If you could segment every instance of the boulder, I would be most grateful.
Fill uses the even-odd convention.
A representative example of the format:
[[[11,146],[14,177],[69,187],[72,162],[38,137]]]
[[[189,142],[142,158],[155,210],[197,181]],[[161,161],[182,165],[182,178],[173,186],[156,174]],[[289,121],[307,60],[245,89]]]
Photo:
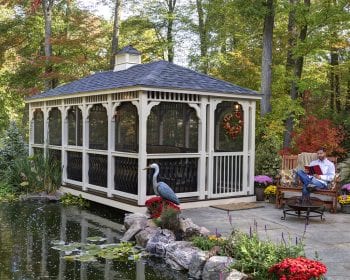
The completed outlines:
[[[149,240],[152,236],[156,234],[156,232],[160,231],[160,228],[152,227],[146,227],[146,228],[142,230],[138,233],[135,235],[136,243],[142,247],[145,248]]]
[[[190,262],[189,269],[189,274],[192,278],[197,279],[201,279],[202,277],[202,272],[206,262],[208,260],[209,256],[208,252],[205,252],[200,250],[194,254],[193,254],[192,258]]]
[[[206,228],[204,227],[200,227],[200,228],[199,232],[201,236],[209,236],[210,235],[210,231]]]
[[[157,231],[149,238],[149,239],[146,246],[146,251],[153,255],[160,257],[164,257],[166,253],[166,249],[169,244],[175,241],[175,237],[174,233],[169,230],[165,229]]]
[[[137,213],[133,213],[131,214],[127,214],[125,215],[124,224],[125,229],[128,230],[134,223],[139,222],[139,224],[141,220],[141,222],[146,224],[148,219],[146,215],[145,214]]]
[[[194,224],[190,218],[181,218],[179,222],[179,226],[180,230],[184,233],[183,236],[186,240],[190,239],[191,237],[200,235],[200,228],[198,225]]]
[[[229,276],[229,272],[227,270],[228,266],[232,264],[235,261],[232,258],[224,256],[212,256],[205,264],[202,274],[202,279],[205,280],[218,280],[225,279]]]
[[[238,270],[233,269],[230,273],[225,280],[245,280],[250,279],[247,275],[243,273],[238,271]]]
[[[127,230],[124,234],[124,235],[121,239],[121,241],[127,241],[134,240],[136,234],[140,232],[142,230],[146,228],[147,224],[147,218],[145,215],[141,214],[133,214],[126,216],[126,217],[124,221],[124,225]]]
[[[166,257],[166,263],[170,265],[172,269],[177,270],[188,270],[191,263],[191,261],[192,257],[200,251],[200,249],[193,247],[191,243],[186,241],[176,241],[172,243],[170,243],[167,247],[166,254],[165,259]]]

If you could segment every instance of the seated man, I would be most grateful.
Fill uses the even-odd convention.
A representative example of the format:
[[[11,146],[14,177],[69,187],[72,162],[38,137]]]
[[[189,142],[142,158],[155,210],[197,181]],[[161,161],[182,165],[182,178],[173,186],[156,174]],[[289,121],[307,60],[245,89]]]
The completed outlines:
[[[311,162],[309,166],[314,166],[319,165],[323,175],[319,175],[315,174],[312,175],[308,174],[303,170],[298,170],[296,174],[298,178],[299,177],[303,184],[303,188],[302,192],[304,199],[309,199],[310,193],[313,189],[322,189],[327,188],[327,184],[334,179],[335,175],[335,167],[333,163],[326,158],[326,152],[325,148],[318,148],[317,153],[318,159]]]

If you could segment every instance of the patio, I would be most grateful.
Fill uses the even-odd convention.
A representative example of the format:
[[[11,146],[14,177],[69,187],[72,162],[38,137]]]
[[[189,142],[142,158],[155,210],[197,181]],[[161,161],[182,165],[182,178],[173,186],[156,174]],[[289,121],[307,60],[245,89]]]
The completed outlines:
[[[324,222],[317,218],[310,218],[310,224],[307,226],[304,241],[306,245],[305,249],[307,256],[313,258],[316,251],[321,261],[327,265],[328,271],[327,280],[340,280],[349,279],[350,264],[346,261],[350,259],[350,220],[348,215],[340,213],[334,215],[326,211]],[[286,221],[281,220],[282,210],[274,208],[274,205],[262,202],[266,208],[260,208],[230,212],[233,228],[249,233],[250,227],[254,228],[254,223],[257,222],[258,233],[261,238],[267,237],[280,243],[283,233],[286,240],[291,237],[294,241],[296,237],[302,237],[305,229],[304,218],[288,217]],[[215,233],[216,229],[221,234],[226,235],[230,233],[232,229],[227,211],[220,210],[209,207],[207,208],[201,208],[187,209],[183,210],[183,216],[191,218],[197,225],[204,226]]]

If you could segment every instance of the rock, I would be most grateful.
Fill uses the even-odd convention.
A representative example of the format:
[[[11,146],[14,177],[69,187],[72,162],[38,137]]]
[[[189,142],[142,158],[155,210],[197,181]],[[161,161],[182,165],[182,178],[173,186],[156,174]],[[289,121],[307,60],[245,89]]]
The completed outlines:
[[[202,279],[205,280],[218,280],[225,279],[229,276],[229,272],[227,271],[227,267],[234,262],[234,259],[230,258],[231,257],[219,256],[212,256],[205,264],[202,274]]]
[[[135,235],[141,231],[142,230],[146,228],[147,224],[147,218],[145,215],[139,214],[140,216],[133,216],[136,214],[131,214],[125,218],[124,225],[127,230],[124,234],[124,235],[121,239],[121,241],[129,241],[134,239]],[[129,217],[132,216],[131,218]]]
[[[185,218],[187,219],[182,218],[179,222],[179,226],[180,230],[184,233],[183,236],[185,240],[187,240],[194,236],[196,236],[200,235],[200,228],[198,225],[194,224],[190,218]]]
[[[204,266],[206,262],[209,257],[209,254],[206,252],[200,250],[197,253],[193,254],[192,258],[190,262],[189,269],[189,274],[192,278],[197,279],[201,279]]]
[[[141,222],[147,223],[147,216],[143,214],[139,213],[134,213],[132,214],[127,214],[125,215],[124,224],[126,230],[128,230],[133,224],[134,223],[138,221],[143,221]]]
[[[210,235],[210,231],[206,228],[204,227],[200,227],[200,230],[199,231],[201,236],[209,236]]]
[[[147,222],[147,227],[155,228],[159,228],[158,227],[154,222],[152,219],[148,219]]]
[[[169,244],[175,241],[175,237],[174,233],[169,230],[165,229],[157,231],[153,236],[150,236],[149,240],[146,246],[146,251],[156,256],[163,257],[164,257],[166,253],[166,249]]]
[[[233,269],[230,273],[225,280],[244,280],[249,279],[248,275],[244,274],[245,273],[240,272],[237,270]]]
[[[151,227],[146,227],[146,228],[142,230],[138,233],[135,236],[135,237],[137,244],[144,248],[145,248],[151,236],[155,235],[156,232],[161,230],[159,229],[161,228]]]
[[[200,251],[200,249],[193,247],[191,243],[186,241],[176,241],[172,243],[171,243],[167,246],[166,253],[166,262],[170,265],[172,269],[179,270],[188,270],[191,262],[192,257]]]

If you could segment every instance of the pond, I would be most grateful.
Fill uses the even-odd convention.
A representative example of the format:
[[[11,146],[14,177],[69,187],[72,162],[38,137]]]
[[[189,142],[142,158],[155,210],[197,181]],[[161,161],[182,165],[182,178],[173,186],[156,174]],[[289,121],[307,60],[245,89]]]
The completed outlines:
[[[149,258],[140,260],[136,262],[120,262],[109,260],[100,260],[96,262],[83,263],[76,261],[70,261],[63,258],[64,253],[53,249],[52,241],[61,240],[67,242],[79,242],[86,243],[88,237],[99,236],[106,238],[108,243],[118,242],[122,235],[121,231],[122,223],[125,213],[102,205],[92,204],[88,209],[82,210],[75,207],[65,207],[58,203],[48,203],[37,201],[26,201],[28,202],[0,203],[0,280],[14,279],[18,280],[45,279],[74,279],[89,280],[112,279],[139,280],[188,279],[186,275],[172,270],[158,260]]]

